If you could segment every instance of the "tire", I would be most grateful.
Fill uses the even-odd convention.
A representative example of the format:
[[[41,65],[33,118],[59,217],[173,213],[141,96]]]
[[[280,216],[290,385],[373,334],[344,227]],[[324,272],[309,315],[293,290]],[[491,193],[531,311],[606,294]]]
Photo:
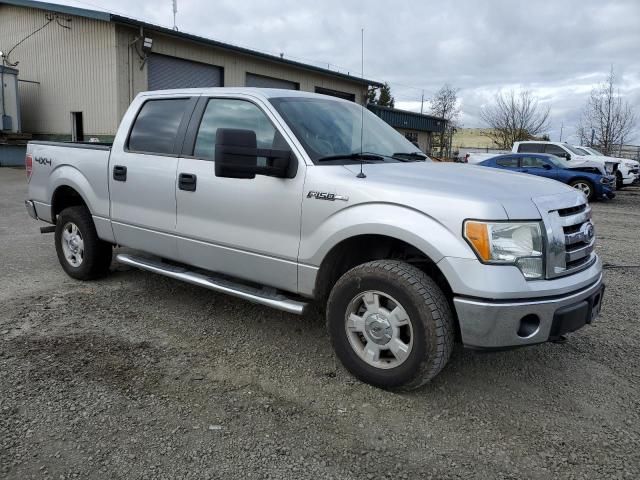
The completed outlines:
[[[624,184],[623,177],[620,171],[616,171],[616,190],[620,190],[624,188],[625,185]]]
[[[74,206],[64,209],[58,216],[55,233],[55,243],[58,259],[63,269],[70,277],[80,280],[92,280],[103,276],[108,273],[112,258],[112,245],[99,239],[91,215],[85,206]]]
[[[410,390],[418,388],[432,379],[444,368],[452,353],[455,335],[452,312],[444,294],[434,281],[423,272],[410,264],[392,260],[379,260],[360,265],[350,270],[340,278],[331,291],[327,306],[327,327],[332,344],[337,356],[348,371],[362,381],[381,388],[393,390]],[[376,316],[376,294],[380,308]],[[378,360],[373,353],[378,349]],[[391,310],[398,314],[388,314]],[[403,316],[403,322],[397,322]]]
[[[569,185],[583,192],[587,197],[588,201],[594,200],[595,196],[595,189],[593,184],[591,181],[584,179],[578,179],[570,182]]]

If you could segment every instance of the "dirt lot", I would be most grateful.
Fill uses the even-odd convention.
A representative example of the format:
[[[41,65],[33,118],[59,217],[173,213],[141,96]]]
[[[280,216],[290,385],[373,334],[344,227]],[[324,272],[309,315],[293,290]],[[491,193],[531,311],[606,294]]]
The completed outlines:
[[[85,284],[68,278],[58,266],[51,235],[42,235],[24,210],[24,172],[5,168],[0,173],[0,478],[20,479],[35,478],[194,478],[314,478],[640,478],[640,329],[637,312],[640,272],[640,188],[627,188],[612,202],[594,204],[599,250],[607,266],[607,293],[602,314],[597,323],[570,336],[569,342],[491,354],[456,349],[448,367],[425,389],[402,395],[381,391],[355,381],[337,364],[325,333],[323,320],[314,314],[299,318],[150,274],[120,267],[107,279]]]

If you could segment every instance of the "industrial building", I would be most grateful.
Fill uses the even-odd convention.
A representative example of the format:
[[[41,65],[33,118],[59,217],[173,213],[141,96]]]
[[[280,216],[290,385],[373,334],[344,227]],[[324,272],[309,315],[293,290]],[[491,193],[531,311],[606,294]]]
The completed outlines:
[[[8,77],[17,78],[18,111],[12,117],[3,110],[2,117],[11,117],[11,129],[2,128],[0,144],[24,143],[24,135],[16,141],[16,133],[25,133],[37,139],[69,141],[86,140],[112,141],[122,116],[139,91],[175,88],[232,86],[274,87],[309,91],[335,96],[364,104],[369,88],[382,86],[378,82],[307,64],[151,24],[138,20],[106,12],[29,0],[0,0],[0,49],[3,53],[2,63],[7,69]],[[406,133],[412,140],[417,134],[417,143],[427,152],[430,145],[422,129]],[[8,163],[6,151],[0,150],[0,165]],[[385,118],[389,114],[376,109],[376,113]],[[403,131],[402,125],[391,124]]]

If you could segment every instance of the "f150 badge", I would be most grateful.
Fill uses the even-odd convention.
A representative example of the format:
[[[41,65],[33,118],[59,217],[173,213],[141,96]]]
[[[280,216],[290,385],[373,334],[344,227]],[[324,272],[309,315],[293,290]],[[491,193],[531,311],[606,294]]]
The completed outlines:
[[[313,198],[321,200],[334,201],[339,200],[344,201],[348,201],[350,197],[335,194],[331,193],[314,191],[309,191],[306,198]]]

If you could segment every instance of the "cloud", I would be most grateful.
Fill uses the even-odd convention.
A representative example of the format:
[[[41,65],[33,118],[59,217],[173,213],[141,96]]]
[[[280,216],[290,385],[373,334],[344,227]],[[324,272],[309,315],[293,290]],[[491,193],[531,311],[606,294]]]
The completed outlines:
[[[540,0],[496,0],[489,2],[458,0],[437,3],[400,0],[393,3],[379,0],[358,1],[330,0],[316,1],[282,0],[277,2],[221,0],[184,0],[178,2],[178,25],[181,30],[274,54],[284,53],[285,57],[360,75],[360,31],[365,28],[365,77],[390,83],[399,107],[419,111],[422,90],[428,99],[445,81],[459,88],[465,126],[481,126],[479,111],[498,90],[514,87],[531,89],[551,111],[552,138],[557,139],[563,121],[565,133],[573,130],[591,88],[605,77],[612,64],[618,74],[620,90],[640,115],[640,65],[638,61],[640,4],[639,0],[565,0],[559,3]],[[160,9],[157,0],[119,0],[83,2],[58,0],[63,3],[89,8],[102,5],[104,9],[167,26],[172,24],[171,2],[165,0]],[[640,143],[640,124],[634,140]]]

